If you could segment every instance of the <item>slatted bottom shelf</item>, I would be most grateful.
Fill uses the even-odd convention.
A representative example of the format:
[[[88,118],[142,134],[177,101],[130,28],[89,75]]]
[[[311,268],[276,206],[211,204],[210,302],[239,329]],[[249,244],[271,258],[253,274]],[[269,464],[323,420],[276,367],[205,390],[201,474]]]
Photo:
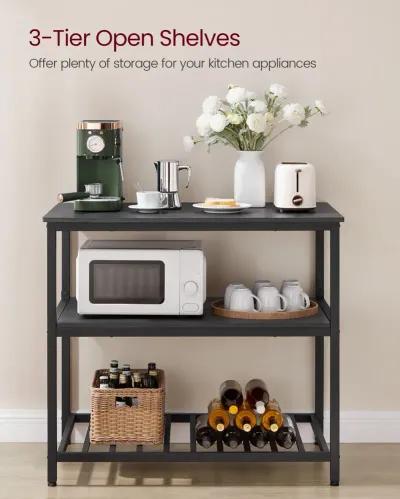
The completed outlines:
[[[246,440],[236,449],[227,448],[220,440],[210,449],[206,450],[197,444],[195,438],[195,424],[198,414],[188,413],[171,413],[165,415],[165,432],[164,443],[160,446],[129,445],[125,444],[118,445],[90,444],[88,426],[82,449],[77,451],[75,445],[70,449],[70,440],[75,423],[89,423],[90,414],[71,414],[67,421],[57,453],[57,461],[62,462],[199,462],[233,462],[238,461],[261,462],[295,462],[299,461],[308,462],[330,461],[330,452],[324,437],[320,424],[313,414],[291,414],[297,437],[297,443],[289,450],[279,448],[274,441],[270,442],[262,449],[256,449]],[[172,424],[190,424],[190,442],[186,445],[171,444],[170,440]],[[315,439],[315,443],[310,450],[306,448],[302,440],[297,423],[309,423],[312,429]]]

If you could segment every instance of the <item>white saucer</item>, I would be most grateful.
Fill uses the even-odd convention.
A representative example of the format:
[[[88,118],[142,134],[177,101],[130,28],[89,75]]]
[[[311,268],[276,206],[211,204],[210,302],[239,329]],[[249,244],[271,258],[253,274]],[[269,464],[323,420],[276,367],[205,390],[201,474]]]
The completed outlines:
[[[137,204],[132,204],[134,205],[129,205],[128,208],[139,212],[139,213],[148,214],[153,214],[165,209],[166,208],[159,207],[161,208],[145,208],[141,207]]]
[[[202,210],[206,213],[213,214],[232,214],[239,213],[251,207],[251,204],[245,203],[239,203],[239,206],[209,206],[204,203],[197,203],[192,206]]]

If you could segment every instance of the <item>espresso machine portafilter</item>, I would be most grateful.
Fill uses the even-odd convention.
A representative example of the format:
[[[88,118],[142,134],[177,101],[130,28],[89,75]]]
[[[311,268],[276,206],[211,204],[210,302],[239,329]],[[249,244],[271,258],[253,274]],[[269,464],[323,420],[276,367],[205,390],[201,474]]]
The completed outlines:
[[[181,208],[181,203],[179,197],[179,172],[184,170],[188,173],[186,188],[189,186],[191,173],[191,167],[186,165],[179,165],[179,160],[160,160],[154,163],[157,174],[157,189],[162,195],[162,206],[168,209],[177,209]]]

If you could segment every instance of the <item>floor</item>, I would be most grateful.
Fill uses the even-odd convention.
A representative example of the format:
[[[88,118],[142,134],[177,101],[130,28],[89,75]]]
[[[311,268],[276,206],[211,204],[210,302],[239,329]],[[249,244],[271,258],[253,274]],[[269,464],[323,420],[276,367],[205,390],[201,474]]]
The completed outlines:
[[[68,463],[59,464],[58,487],[47,488],[46,473],[46,450],[44,444],[0,444],[0,499],[78,498],[93,499],[97,498],[136,499],[203,499],[216,496],[220,499],[257,499],[261,498],[288,499],[338,498],[381,499],[400,497],[400,444],[342,444],[342,486],[332,488],[328,484],[329,469],[326,463],[222,464],[195,463],[179,464],[154,464]]]

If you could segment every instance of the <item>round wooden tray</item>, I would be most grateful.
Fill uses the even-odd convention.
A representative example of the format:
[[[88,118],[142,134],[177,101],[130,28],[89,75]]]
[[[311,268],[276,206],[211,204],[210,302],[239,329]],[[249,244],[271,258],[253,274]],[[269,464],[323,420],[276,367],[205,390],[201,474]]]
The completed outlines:
[[[259,320],[280,320],[295,319],[313,316],[317,314],[319,308],[317,303],[311,300],[310,307],[304,310],[276,312],[251,312],[233,311],[225,309],[223,299],[219,299],[212,303],[213,314],[219,316],[236,319]]]

